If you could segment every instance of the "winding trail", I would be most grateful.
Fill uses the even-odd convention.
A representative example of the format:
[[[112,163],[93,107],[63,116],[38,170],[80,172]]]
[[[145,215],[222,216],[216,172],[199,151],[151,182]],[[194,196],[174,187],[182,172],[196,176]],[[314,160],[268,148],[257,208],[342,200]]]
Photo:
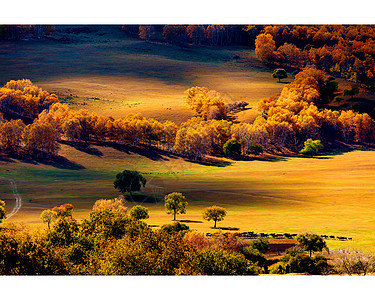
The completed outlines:
[[[6,215],[6,219],[8,219],[15,215],[20,209],[22,205],[22,199],[19,194],[18,191],[17,186],[14,180],[10,179],[5,179],[4,177],[4,179],[9,181],[11,185],[12,191],[15,197],[16,204],[12,211],[8,214]]]

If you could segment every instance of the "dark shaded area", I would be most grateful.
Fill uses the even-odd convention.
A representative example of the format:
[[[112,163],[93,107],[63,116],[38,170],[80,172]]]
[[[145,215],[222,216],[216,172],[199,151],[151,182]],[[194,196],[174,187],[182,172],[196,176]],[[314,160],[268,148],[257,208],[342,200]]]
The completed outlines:
[[[219,229],[223,230],[236,231],[240,229],[241,228],[235,227],[215,227],[217,228],[211,227],[213,229]]]
[[[61,141],[59,142],[62,144],[68,145],[79,151],[86,153],[90,155],[98,156],[99,157],[103,156],[103,154],[99,149],[92,147],[92,144],[80,142]]]
[[[130,195],[125,195],[125,200],[129,202],[148,203],[157,203],[161,201],[161,197],[159,196],[154,195],[138,194],[131,194],[133,195],[128,194]]]
[[[186,223],[204,223],[202,221],[190,220],[179,220],[179,222]]]
[[[56,156],[50,159],[40,159],[24,158],[20,158],[21,162],[29,164],[38,165],[38,164],[49,165],[59,169],[72,170],[80,170],[85,169],[85,167],[79,164],[69,160],[66,158],[62,156]]]

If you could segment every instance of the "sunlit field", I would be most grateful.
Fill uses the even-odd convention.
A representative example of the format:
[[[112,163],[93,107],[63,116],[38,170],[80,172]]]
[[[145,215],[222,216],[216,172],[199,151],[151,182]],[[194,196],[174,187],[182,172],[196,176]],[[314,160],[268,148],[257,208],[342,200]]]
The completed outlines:
[[[14,179],[23,202],[20,211],[5,222],[22,222],[36,228],[47,228],[39,218],[42,211],[64,203],[73,203],[76,219],[87,217],[95,201],[102,198],[113,198],[120,194],[112,187],[115,175],[126,168],[144,173],[148,182],[142,193],[148,196],[142,205],[148,207],[150,216],[147,223],[156,227],[172,222],[172,216],[165,213],[163,196],[176,191],[185,194],[188,204],[186,215],[178,215],[177,219],[200,232],[214,232],[213,222],[203,221],[201,212],[204,208],[215,204],[227,208],[228,214],[224,221],[218,223],[219,230],[234,232],[249,231],[271,233],[294,233],[311,232],[319,234],[352,237],[352,241],[327,240],[329,248],[355,247],[375,251],[375,166],[374,151],[358,150],[315,158],[289,157],[267,157],[245,161],[236,161],[224,158],[214,158],[211,163],[192,162],[165,152],[134,147],[92,144],[88,146],[66,143],[61,144],[60,159],[52,162],[44,162],[0,156],[0,198],[6,201],[7,211],[13,210],[14,202],[9,179]],[[211,48],[207,46],[183,48],[173,45],[150,43],[126,37],[122,31],[101,29],[97,34],[83,33],[72,35],[57,31],[55,37],[70,37],[69,43],[45,42],[0,43],[0,68],[7,72],[0,72],[1,85],[12,79],[27,78],[40,87],[59,96],[60,101],[77,110],[83,108],[107,116],[119,118],[133,112],[162,121],[170,120],[180,124],[195,114],[185,102],[184,91],[193,86],[203,86],[221,93],[226,103],[242,100],[249,102],[248,109],[237,114],[238,121],[250,122],[258,115],[257,103],[260,99],[278,95],[290,78],[281,83],[271,77],[272,71],[256,59],[253,50],[242,47]],[[235,53],[241,56],[239,62],[232,59]],[[127,202],[128,209],[139,203]],[[349,87],[342,79],[343,87]]]
[[[92,206],[97,199],[115,197],[118,193],[113,186],[114,175],[124,169],[135,169],[145,173],[148,182],[143,192],[150,196],[143,205],[149,208],[150,212],[149,224],[159,226],[171,222],[172,216],[166,214],[162,202],[155,202],[169,192],[178,191],[185,194],[189,203],[186,215],[178,215],[178,219],[186,221],[188,226],[192,229],[204,232],[213,232],[212,224],[202,219],[201,212],[206,206],[215,204],[225,207],[228,211],[228,216],[217,225],[225,230],[288,233],[312,232],[329,235],[352,237],[354,241],[327,241],[330,248],[354,246],[374,250],[375,177],[372,171],[374,167],[373,151],[355,151],[319,159],[299,158],[289,158],[273,161],[256,160],[252,161],[229,161],[210,166],[189,162],[159,154],[146,154],[136,150],[115,149],[102,146],[92,146],[84,152],[63,144],[61,154],[68,159],[70,163],[49,165],[18,161],[1,161],[1,170],[0,176],[15,179],[24,204],[18,214],[11,218],[8,222],[23,222],[35,226],[46,226],[38,219],[42,210],[63,203],[72,203],[75,208],[75,218],[87,217]],[[7,195],[7,207],[12,208],[10,185],[2,182],[0,189],[2,195]],[[135,204],[128,201],[127,205],[130,209]]]

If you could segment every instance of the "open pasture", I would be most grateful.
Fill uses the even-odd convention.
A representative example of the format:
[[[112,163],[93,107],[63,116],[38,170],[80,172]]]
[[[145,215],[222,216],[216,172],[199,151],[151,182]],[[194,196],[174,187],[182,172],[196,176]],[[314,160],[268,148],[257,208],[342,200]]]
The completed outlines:
[[[38,218],[42,210],[64,203],[72,203],[75,207],[75,218],[87,217],[96,199],[114,197],[118,195],[112,184],[116,173],[125,169],[134,169],[145,173],[148,182],[143,192],[150,196],[144,204],[150,211],[149,224],[159,226],[171,222],[172,216],[166,215],[162,202],[154,202],[155,198],[162,198],[165,194],[175,191],[183,192],[189,203],[186,215],[179,215],[178,220],[184,220],[192,229],[204,232],[213,232],[212,224],[202,219],[201,212],[205,207],[216,204],[225,207],[228,211],[228,216],[217,225],[224,230],[287,233],[313,232],[320,234],[351,237],[354,241],[328,241],[329,247],[345,247],[354,246],[374,250],[375,218],[375,175],[373,171],[375,164],[373,151],[355,151],[333,156],[327,156],[320,159],[295,157],[277,160],[229,161],[230,165],[221,164],[207,165],[190,162],[160,153],[143,152],[139,149],[125,149],[94,145],[87,149],[77,149],[67,145],[62,145],[61,154],[67,158],[68,162],[50,164],[19,160],[1,161],[0,176],[13,179],[17,182],[19,192],[23,200],[22,209],[8,221],[23,222],[39,227],[44,226]],[[0,186],[0,193],[7,196],[7,208],[11,209],[13,204],[10,193],[10,186],[2,182]],[[130,209],[134,203],[128,202]]]
[[[184,91],[193,86],[204,86],[219,91],[227,103],[242,100],[249,102],[249,110],[239,113],[238,120],[243,121],[250,121],[257,115],[256,104],[259,99],[278,94],[284,86],[271,77],[272,71],[261,64],[254,55],[253,49],[242,47],[193,47],[183,48],[173,45],[157,43],[148,43],[137,39],[129,38],[121,31],[120,27],[106,27],[86,32],[73,34],[62,27],[56,27],[55,40],[42,42],[22,41],[15,43],[4,42],[0,44],[0,68],[7,71],[0,72],[0,83],[5,84],[8,80],[27,78],[44,89],[58,94],[61,100],[66,102],[76,109],[85,108],[107,116],[122,117],[129,113],[141,113],[145,116],[155,118],[162,121],[167,119],[180,123],[190,118],[194,114],[184,101]],[[242,58],[237,62],[232,59],[234,54],[239,54]],[[58,40],[64,38],[64,42]]]

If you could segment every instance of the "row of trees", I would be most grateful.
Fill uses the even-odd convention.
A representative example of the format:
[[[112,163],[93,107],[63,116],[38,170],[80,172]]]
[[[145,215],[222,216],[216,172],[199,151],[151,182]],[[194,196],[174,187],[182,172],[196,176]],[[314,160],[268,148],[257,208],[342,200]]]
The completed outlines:
[[[55,25],[0,25],[0,39],[12,39],[10,40],[25,38],[35,38],[39,39],[52,34],[55,30]]]
[[[127,33],[132,36],[141,38],[142,40],[151,41],[161,41],[174,43],[178,45],[188,44],[201,45],[221,46],[228,45],[244,45],[253,44],[256,34],[259,33],[263,26],[231,25],[139,25],[125,25],[121,28]]]
[[[308,66],[314,66],[329,73],[346,78],[352,81],[362,83],[368,87],[374,87],[375,81],[374,75],[375,69],[374,58],[375,60],[375,30],[374,26],[360,25],[353,26],[331,25],[312,26],[284,25],[276,25],[272,26],[267,26],[263,29],[262,33],[257,36],[255,43],[255,51],[258,58],[265,63],[274,63],[289,67],[302,68]]]

